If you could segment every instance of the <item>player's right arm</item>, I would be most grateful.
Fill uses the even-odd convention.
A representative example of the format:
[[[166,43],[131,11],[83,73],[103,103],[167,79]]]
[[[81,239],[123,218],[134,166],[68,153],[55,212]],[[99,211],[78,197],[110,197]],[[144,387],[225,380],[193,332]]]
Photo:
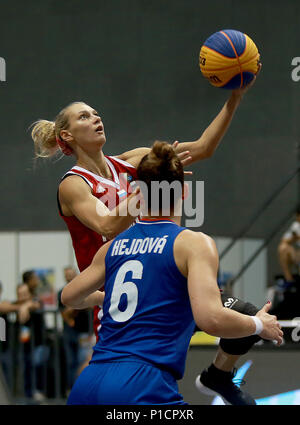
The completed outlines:
[[[256,329],[256,325],[251,317],[224,307],[222,303],[219,289],[217,284],[218,258],[218,254],[214,241],[206,235],[186,230],[179,235],[175,243],[174,249],[175,259],[179,269],[187,278],[188,282],[188,288],[194,319],[198,327],[207,333],[216,336],[226,338],[239,338],[252,335]],[[266,312],[270,309],[270,304],[266,304],[257,314],[263,324],[263,330],[260,336],[265,339],[276,340],[279,346],[282,342],[282,332],[275,316],[271,316]]]
[[[103,305],[105,293],[99,291],[105,283],[105,256],[112,242],[111,241],[104,244],[98,251],[94,257],[91,265],[84,270],[63,288],[61,296],[61,301],[65,306],[77,309],[83,309],[97,305]]]
[[[69,216],[75,215],[84,225],[109,239],[111,239],[121,232],[128,228],[134,221],[136,217],[131,215],[128,211],[128,205],[137,195],[137,191],[131,194],[115,208],[111,211],[99,200],[93,195],[89,187],[81,177],[73,175],[63,180],[59,187],[59,200],[64,215]]]

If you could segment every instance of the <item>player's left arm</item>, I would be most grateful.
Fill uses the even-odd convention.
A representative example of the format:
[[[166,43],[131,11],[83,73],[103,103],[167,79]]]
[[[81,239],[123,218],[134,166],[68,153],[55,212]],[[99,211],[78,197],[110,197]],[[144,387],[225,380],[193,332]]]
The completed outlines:
[[[250,83],[244,87],[240,89],[233,90],[229,98],[219,113],[198,139],[191,142],[182,142],[177,145],[176,152],[177,154],[185,151],[189,151],[190,159],[185,165],[194,163],[194,162],[211,157],[219,145],[222,139],[226,133],[229,127],[237,109],[244,95],[255,82],[256,77],[255,75]],[[260,64],[258,72],[260,72],[261,66]]]
[[[151,150],[151,148],[144,147],[140,148],[137,148],[126,152],[116,157],[122,160],[127,162],[136,168],[138,167],[143,157],[148,154]],[[184,166],[189,163],[190,163],[190,154],[188,150],[181,149],[179,153],[176,149],[178,145],[177,141],[173,143],[173,147],[176,151],[177,154],[183,165]],[[185,172],[186,174],[190,174],[190,172]]]
[[[144,156],[148,154],[151,150],[151,148],[143,147],[139,148],[137,148],[124,152],[116,157],[120,159],[127,162],[131,165],[137,168],[140,162]]]
[[[61,300],[64,305],[77,309],[82,309],[102,304],[104,299],[104,294],[99,291],[105,283],[105,257],[108,249],[112,241],[110,241],[103,245],[96,254],[90,266],[88,267],[64,287],[61,296]]]
[[[240,90],[234,90],[229,98],[219,113],[198,139],[196,141],[175,143],[175,149],[177,154],[180,155],[186,152],[189,154],[189,159],[188,164],[191,164],[197,161],[211,157],[217,148],[230,125],[236,110],[240,103],[243,95]],[[137,168],[143,157],[150,152],[151,148],[138,148],[126,152],[118,156],[118,158],[126,161]]]
[[[256,79],[255,75],[251,82],[243,88],[233,90],[229,98],[219,113],[198,139],[191,142],[174,142],[173,146],[183,165],[185,166],[200,160],[208,158],[214,153],[230,125],[236,111],[244,95],[254,83]],[[151,149],[146,147],[142,147],[128,151],[118,156],[118,158],[127,162],[137,168],[140,162],[145,155],[149,153]],[[261,64],[258,69],[257,76],[261,68]]]

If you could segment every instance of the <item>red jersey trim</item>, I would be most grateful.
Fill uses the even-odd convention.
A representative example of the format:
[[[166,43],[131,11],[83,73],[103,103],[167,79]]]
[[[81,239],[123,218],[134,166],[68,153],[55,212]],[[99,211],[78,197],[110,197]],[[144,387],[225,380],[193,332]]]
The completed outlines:
[[[152,223],[159,222],[157,223],[164,222],[170,222],[176,224],[174,220],[168,219],[160,219],[146,218],[142,218],[137,222],[145,222]]]

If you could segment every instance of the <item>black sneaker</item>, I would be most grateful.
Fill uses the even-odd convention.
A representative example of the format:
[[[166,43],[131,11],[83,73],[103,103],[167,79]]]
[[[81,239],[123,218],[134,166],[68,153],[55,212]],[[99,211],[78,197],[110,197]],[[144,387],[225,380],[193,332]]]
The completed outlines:
[[[224,372],[216,368],[211,366],[210,368],[204,370],[201,374],[197,376],[195,383],[196,387],[201,393],[212,396],[220,396],[223,400],[225,404],[230,405],[256,405],[255,401],[251,395],[241,390],[238,385],[242,384],[242,386],[245,382],[241,380],[238,382],[233,380],[236,373],[236,369],[233,370],[233,372]]]

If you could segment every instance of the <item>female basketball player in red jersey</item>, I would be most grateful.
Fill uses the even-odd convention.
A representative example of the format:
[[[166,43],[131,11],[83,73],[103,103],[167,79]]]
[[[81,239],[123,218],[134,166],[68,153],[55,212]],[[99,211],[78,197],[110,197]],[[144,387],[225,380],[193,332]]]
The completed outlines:
[[[130,184],[136,177],[136,169],[144,155],[151,150],[145,147],[134,149],[114,157],[105,156],[102,149],[106,141],[103,121],[96,110],[83,102],[74,102],[62,110],[57,116],[54,122],[41,120],[35,123],[32,132],[37,157],[49,157],[61,150],[66,155],[74,155],[76,159],[76,165],[64,175],[58,189],[58,202],[60,214],[66,223],[71,235],[79,270],[83,270],[90,265],[95,254],[104,243],[130,226],[134,221],[136,217],[124,213],[128,203],[135,197],[136,193],[128,195],[131,191]],[[234,90],[217,116],[199,138],[194,142],[175,143],[176,151],[180,156],[184,166],[209,157],[213,154],[227,130],[244,94],[255,83],[255,77],[250,84],[242,89]],[[221,370],[231,369],[238,356],[220,350],[214,363]],[[95,334],[100,324],[101,312],[99,307],[94,308],[94,324]]]

